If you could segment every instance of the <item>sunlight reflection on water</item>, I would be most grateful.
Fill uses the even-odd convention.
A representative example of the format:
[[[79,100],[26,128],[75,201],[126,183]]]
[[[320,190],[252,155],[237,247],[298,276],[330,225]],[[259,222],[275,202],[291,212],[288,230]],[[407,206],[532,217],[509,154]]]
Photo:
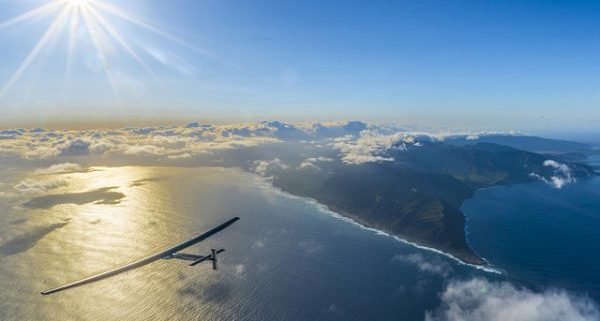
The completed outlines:
[[[235,319],[335,319],[394,318],[399,315],[418,319],[438,302],[436,293],[442,289],[444,278],[440,275],[424,275],[413,267],[392,260],[397,253],[419,253],[445,266],[450,273],[478,273],[445,259],[325,215],[312,203],[284,196],[268,187],[261,178],[237,170],[217,168],[95,167],[86,172],[36,176],[29,172],[11,176],[11,187],[23,180],[34,178],[38,181],[64,181],[56,186],[49,184],[44,193],[32,191],[7,198],[0,208],[0,245],[6,247],[0,253],[0,279],[4,287],[0,292],[0,319],[95,320],[187,320],[200,317],[210,320]],[[39,295],[40,291],[121,265],[197,235],[235,215],[243,219],[221,233],[185,251],[202,254],[214,247],[226,248],[218,272],[205,265],[189,268],[185,262],[161,261],[113,278],[46,297]],[[100,194],[82,201],[79,194],[108,187],[124,196],[107,203]],[[58,195],[50,207],[28,208],[22,204],[41,196]],[[359,252],[363,260],[351,259]]]
[[[181,271],[181,264],[158,262],[152,266],[116,277],[110,281],[94,284],[58,295],[43,298],[38,295],[41,289],[65,283],[125,263],[172,244],[201,231],[214,223],[219,220],[196,218],[191,222],[182,222],[184,209],[178,203],[176,194],[181,184],[182,169],[130,167],[115,168],[93,168],[87,172],[43,176],[34,178],[39,181],[60,180],[66,182],[53,189],[48,196],[57,198],[53,206],[29,209],[18,208],[19,214],[29,217],[24,230],[34,231],[20,235],[24,242],[32,243],[25,246],[18,241],[11,244],[15,249],[3,258],[2,273],[9,272],[13,279],[22,282],[10,282],[11,291],[4,290],[2,295],[16,295],[14,299],[20,307],[30,311],[3,311],[9,316],[43,317],[50,319],[60,319],[66,316],[75,319],[94,319],[100,318],[116,319],[131,312],[134,307],[141,308],[136,314],[149,317],[165,316],[174,313],[172,304],[185,276]],[[80,193],[104,188],[111,188],[125,196],[110,204],[92,198],[82,203],[72,204]],[[201,168],[195,171],[194,178],[201,181],[209,177],[216,184],[215,175],[203,175]],[[168,174],[170,179],[159,181],[156,176]],[[159,289],[161,295],[147,295]],[[2,235],[13,234],[13,231],[3,231]],[[43,228],[49,222],[56,222],[49,227]],[[34,240],[24,241],[33,236]],[[18,293],[28,293],[21,297]]]

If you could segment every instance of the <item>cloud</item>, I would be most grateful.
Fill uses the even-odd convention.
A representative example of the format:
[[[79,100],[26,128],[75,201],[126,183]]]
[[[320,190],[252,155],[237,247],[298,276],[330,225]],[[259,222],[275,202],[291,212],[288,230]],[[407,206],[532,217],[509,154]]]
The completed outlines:
[[[305,161],[301,163],[298,168],[301,169],[306,169],[316,171],[318,172],[323,170],[318,166],[311,162],[309,162]]]
[[[553,169],[553,175],[547,178],[535,173],[531,173],[530,175],[558,189],[559,189],[568,184],[576,182],[576,179],[572,175],[570,168],[565,164],[560,163],[553,160],[545,160],[543,163],[544,166],[549,167]]]
[[[0,130],[0,140],[6,140],[15,139],[23,135],[24,134],[20,131],[16,130]]]
[[[171,155],[167,156],[168,159],[175,160],[180,160],[192,158],[192,155],[189,153],[183,153],[181,154]]]
[[[35,179],[28,178],[23,180],[14,186],[14,189],[24,194],[37,194],[44,193],[50,190],[56,189],[56,188],[68,185],[67,181],[63,179],[49,179],[45,180]]]
[[[159,147],[152,145],[134,145],[136,146],[131,146],[127,148],[124,152],[125,155],[164,155],[166,152],[164,148]]]
[[[472,132],[452,133],[444,133],[436,134],[435,137],[439,140],[453,139],[457,139],[461,138],[470,141],[478,140],[485,137],[492,136],[525,136],[525,134],[521,132],[515,131],[480,131],[476,132]]]
[[[0,198],[11,198],[16,196],[16,194],[11,192],[1,191],[0,192]]]
[[[369,162],[394,161],[393,158],[383,156],[386,152],[392,149],[397,150],[406,150],[406,144],[413,144],[417,142],[417,136],[407,133],[401,132],[388,135],[382,134],[377,130],[365,130],[360,133],[358,138],[347,136],[336,139],[332,146],[339,151],[343,161],[348,164],[361,164]]]
[[[84,171],[84,169],[81,165],[67,162],[68,163],[55,164],[45,168],[38,169],[34,171],[34,174],[38,175],[59,174],[78,172]]]
[[[553,186],[557,188],[562,188],[566,184],[570,183],[575,182],[575,178],[572,176],[570,168],[565,164],[559,163],[553,160],[547,160],[542,164],[545,166],[551,167],[555,169],[555,175],[551,176],[551,181]]]
[[[32,160],[72,161],[74,157],[89,156],[99,160],[103,157],[109,163],[116,161],[133,164],[169,164],[210,165],[232,163],[236,166],[248,166],[237,163],[233,159],[247,159],[250,165],[255,160],[267,157],[254,154],[225,154],[249,149],[275,145],[283,142],[303,144],[312,148],[332,148],[339,153],[339,157],[347,164],[360,164],[371,162],[392,161],[391,151],[418,147],[424,143],[443,139],[444,135],[434,135],[416,132],[403,132],[398,126],[366,124],[360,121],[287,123],[276,121],[224,124],[205,124],[194,122],[179,126],[133,127],[107,130],[89,130],[85,131],[65,130],[61,131],[40,129],[30,130],[14,129],[0,131],[0,135],[6,136],[11,139],[0,139],[0,158]],[[294,160],[294,164],[300,164],[301,168],[319,170],[319,162],[328,161],[324,158],[318,159]],[[279,154],[270,154],[271,158],[276,158]]]
[[[431,259],[426,259],[421,253],[416,253],[404,255],[400,254],[395,255],[391,261],[405,263],[415,265],[420,271],[438,275],[443,276],[447,276],[451,272],[451,268],[449,264],[440,260],[439,258]]]
[[[229,151],[288,141],[295,141],[325,139],[342,136],[356,137],[360,131],[371,126],[361,122],[309,123],[287,123],[275,121],[264,121],[266,122],[223,124],[204,124],[193,122],[180,126],[134,127],[120,129],[83,131],[66,130],[62,131],[40,129],[30,130],[0,130],[0,157],[11,157],[29,160],[60,160],[65,158],[69,160],[74,156],[104,156],[109,157],[122,156],[137,160],[144,160],[148,162],[165,161],[181,162],[198,155],[205,156],[213,152]]]
[[[507,282],[499,282],[495,283],[479,278],[466,281],[459,281],[450,283],[441,295],[441,304],[437,310],[427,312],[426,321],[477,321],[481,320],[494,321],[503,321],[507,320],[518,321],[577,321],[600,320],[600,313],[597,306],[589,299],[571,295],[565,291],[553,290],[537,293],[527,289],[517,287]]]
[[[311,157],[302,161],[298,167],[300,169],[312,170],[313,171],[318,172],[323,171],[321,167],[317,165],[317,163],[322,162],[330,162],[335,161],[331,158],[327,157]]]
[[[86,155],[89,153],[90,141],[81,138],[77,138],[58,146],[59,155],[64,156],[69,156]]]
[[[16,137],[9,140],[0,140],[0,157],[12,157],[30,160],[43,160],[52,159],[57,160],[74,156],[124,156],[139,160],[143,158],[148,161],[169,160],[181,161],[182,158],[190,158],[196,155],[205,155],[213,151],[235,150],[257,146],[263,144],[275,143],[280,141],[277,137],[277,129],[261,123],[215,125],[201,125],[197,123],[192,123],[182,126],[176,126],[129,128],[113,130],[78,131],[28,131],[24,132],[14,131],[3,131]]]
[[[285,169],[289,168],[289,166],[283,163],[279,158],[276,158],[272,160],[259,160],[254,162],[254,170],[255,172],[264,176],[271,172],[272,171],[278,170]]]

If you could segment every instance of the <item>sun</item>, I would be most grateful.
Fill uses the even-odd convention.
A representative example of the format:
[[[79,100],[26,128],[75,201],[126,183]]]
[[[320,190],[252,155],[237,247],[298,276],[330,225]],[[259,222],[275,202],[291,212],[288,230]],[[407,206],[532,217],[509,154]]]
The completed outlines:
[[[139,18],[118,6],[102,0],[48,0],[46,3],[20,15],[4,21],[0,22],[0,31],[28,21],[33,21],[45,16],[54,15],[53,19],[41,37],[9,79],[0,88],[0,100],[4,97],[6,93],[18,80],[42,51],[52,40],[58,37],[67,37],[68,43],[66,50],[66,80],[70,74],[74,53],[78,40],[77,32],[79,27],[84,29],[95,49],[103,67],[103,72],[114,93],[116,99],[120,100],[119,89],[115,81],[115,72],[109,59],[108,48],[119,48],[126,54],[158,84],[167,92],[168,91],[161,80],[148,64],[143,59],[139,51],[148,49],[140,48],[135,46],[135,39],[129,39],[119,30],[114,25],[115,19],[129,23],[137,28],[173,42],[182,47],[213,59],[221,60],[216,56],[208,51],[188,43],[169,33],[156,27],[151,23]],[[109,46],[107,40],[113,41]]]

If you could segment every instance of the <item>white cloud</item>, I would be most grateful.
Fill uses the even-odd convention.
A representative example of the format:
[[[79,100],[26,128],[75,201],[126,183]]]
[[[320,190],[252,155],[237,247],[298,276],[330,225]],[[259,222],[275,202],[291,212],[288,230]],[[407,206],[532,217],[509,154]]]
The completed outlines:
[[[162,155],[166,152],[164,148],[158,147],[154,145],[135,145],[127,148],[124,152],[125,155]]]
[[[322,171],[321,167],[318,166],[311,162],[309,162],[305,161],[301,163],[298,168],[301,169],[306,169],[316,171]]]
[[[14,186],[14,189],[24,194],[36,194],[43,193],[50,190],[67,185],[67,181],[63,179],[43,179],[45,180],[27,178],[23,180]]]
[[[417,137],[409,133],[400,132],[395,134],[385,135],[376,130],[363,130],[358,138],[347,136],[336,139],[333,144],[333,148],[339,150],[343,161],[348,164],[361,164],[369,162],[389,161],[393,161],[393,158],[382,156],[386,151],[391,149],[400,150],[406,150],[406,143],[415,144]]]
[[[38,169],[34,171],[34,174],[38,175],[57,174],[62,174],[66,173],[79,172],[84,170],[84,169],[81,165],[73,163],[70,163],[66,162],[68,163],[55,164],[45,168]]]
[[[441,306],[435,311],[429,311],[426,316],[426,321],[504,321],[508,320],[515,321],[594,321],[600,319],[600,313],[597,306],[590,299],[573,296],[564,291],[552,290],[538,293],[522,288],[518,288],[507,282],[494,283],[483,279],[474,279],[467,281],[459,281],[450,283],[441,295]]]
[[[254,170],[255,172],[264,176],[268,174],[270,171],[277,170],[285,169],[289,168],[289,166],[283,163],[280,159],[276,158],[272,160],[259,160],[254,162]]]
[[[192,157],[193,156],[189,153],[184,153],[182,154],[170,155],[169,154],[168,159],[177,160],[188,159]]]
[[[300,169],[306,169],[316,171],[322,171],[322,168],[315,163],[322,162],[332,162],[333,160],[332,158],[324,157],[310,157],[312,158],[308,158],[303,161],[302,161],[298,167]]]
[[[525,134],[521,132],[513,131],[479,131],[477,132],[471,132],[449,133],[439,133],[435,135],[436,139],[442,141],[446,139],[464,138],[466,140],[477,140],[483,137],[490,136],[524,136]]]
[[[480,138],[481,137],[477,134],[470,134],[466,136],[466,140],[476,140]]]
[[[215,125],[203,125],[190,123],[193,125],[137,128],[125,128],[116,130],[70,131],[2,131],[7,135],[13,135],[14,139],[0,140],[0,157],[15,157],[25,159],[57,159],[88,155],[105,156],[135,156],[137,160],[143,157],[149,161],[155,161],[161,159],[179,160],[200,154],[204,155],[212,151],[230,150],[261,145],[280,141],[276,134],[278,129],[266,124],[258,123]]]
[[[566,185],[577,181],[572,175],[570,168],[565,164],[560,163],[553,160],[547,160],[543,162],[544,166],[554,168],[554,174],[547,178],[535,173],[531,173],[530,175],[558,189],[559,189]]]
[[[356,164],[394,160],[386,154],[391,150],[401,150],[409,148],[418,148],[422,143],[441,140],[446,136],[414,132],[400,132],[401,128],[392,126],[379,126],[356,121],[320,123],[287,123],[275,121],[229,124],[204,124],[193,122],[180,126],[136,127],[110,130],[76,131],[69,130],[61,131],[39,129],[33,130],[0,130],[0,135],[10,136],[10,139],[0,139],[0,157],[9,157],[36,160],[40,159],[71,161],[76,156],[90,156],[103,157],[107,160],[134,160],[146,164],[159,162],[183,162],[200,161],[198,155],[206,158],[211,154],[288,141],[299,142],[312,142],[312,148],[333,148],[338,151],[343,161],[348,164]],[[331,161],[326,156],[302,161],[300,167],[318,170],[318,162]]]
[[[447,276],[451,272],[451,268],[449,264],[439,259],[426,259],[422,254],[418,253],[404,255],[400,254],[395,255],[392,259],[392,261],[406,263],[414,265],[421,271],[442,276]]]
[[[307,158],[305,161],[314,163],[319,162],[330,162],[334,161],[334,159],[327,157],[313,157],[311,158]]]

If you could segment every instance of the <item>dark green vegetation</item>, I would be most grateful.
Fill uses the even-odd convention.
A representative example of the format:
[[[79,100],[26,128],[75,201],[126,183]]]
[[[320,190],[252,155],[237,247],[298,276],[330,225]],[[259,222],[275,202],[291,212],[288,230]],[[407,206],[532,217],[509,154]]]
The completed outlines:
[[[479,143],[472,145],[452,145],[444,143],[423,143],[423,146],[409,146],[407,150],[391,148],[383,156],[395,160],[360,164],[345,164],[338,160],[318,163],[319,168],[312,168],[292,166],[272,172],[274,185],[289,193],[314,199],[330,208],[367,226],[377,228],[411,241],[447,252],[466,262],[474,264],[486,264],[483,260],[474,254],[466,243],[464,229],[464,217],[460,209],[464,200],[470,198],[477,188],[499,185],[536,181],[531,172],[546,178],[557,174],[555,168],[543,165],[545,160],[554,160],[568,165],[574,177],[592,175],[592,169],[586,165],[575,163],[567,163],[556,156],[538,154],[492,143]]]

